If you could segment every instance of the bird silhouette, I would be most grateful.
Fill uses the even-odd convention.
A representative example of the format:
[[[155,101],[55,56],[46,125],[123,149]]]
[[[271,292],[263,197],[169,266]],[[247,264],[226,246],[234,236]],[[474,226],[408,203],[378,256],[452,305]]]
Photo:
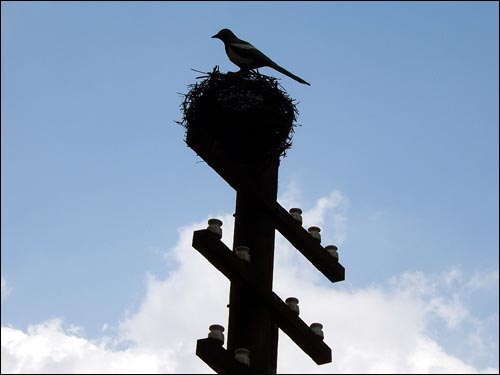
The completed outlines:
[[[226,53],[229,59],[242,70],[249,70],[264,67],[270,67],[295,80],[303,84],[310,85],[309,83],[280,66],[265,55],[251,44],[238,38],[230,29],[222,29],[216,34],[211,37],[214,38],[219,38],[224,44]]]

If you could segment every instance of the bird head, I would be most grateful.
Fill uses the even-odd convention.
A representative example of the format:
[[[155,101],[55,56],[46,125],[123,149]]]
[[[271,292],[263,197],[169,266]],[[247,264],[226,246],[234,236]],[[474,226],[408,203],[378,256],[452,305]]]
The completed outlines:
[[[221,29],[218,33],[212,36],[212,38],[217,38],[223,41],[229,41],[236,38],[237,39],[236,35],[230,30],[226,28],[225,29]]]

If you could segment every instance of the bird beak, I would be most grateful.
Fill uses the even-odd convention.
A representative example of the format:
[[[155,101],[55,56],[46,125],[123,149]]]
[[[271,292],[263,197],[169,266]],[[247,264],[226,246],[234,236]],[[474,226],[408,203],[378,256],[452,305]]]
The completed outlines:
[[[218,38],[218,33],[214,35],[210,38]]]

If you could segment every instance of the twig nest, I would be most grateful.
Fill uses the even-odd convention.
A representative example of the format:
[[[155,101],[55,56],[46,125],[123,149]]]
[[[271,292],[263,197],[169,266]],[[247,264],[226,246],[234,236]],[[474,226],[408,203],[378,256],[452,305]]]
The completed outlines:
[[[236,161],[248,163],[254,161],[258,162],[275,157],[284,156],[291,145],[294,123],[297,113],[296,107],[291,98],[280,88],[277,79],[252,72],[242,72],[221,74],[216,66],[213,71],[202,77],[202,81],[192,85],[182,104],[183,118],[180,124],[186,128],[186,139],[192,133],[205,136],[207,141],[231,158]]]

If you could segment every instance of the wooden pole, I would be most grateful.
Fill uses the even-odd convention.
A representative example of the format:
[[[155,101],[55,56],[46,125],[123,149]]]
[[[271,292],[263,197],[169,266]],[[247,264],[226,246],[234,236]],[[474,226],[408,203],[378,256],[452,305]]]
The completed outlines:
[[[232,282],[230,292],[228,333],[228,340],[227,345],[228,351],[233,353],[237,348],[244,348],[250,350],[250,369],[252,373],[269,374],[276,374],[277,363],[278,327],[272,320],[269,309],[249,294],[245,287]],[[267,291],[272,292],[275,231],[275,226],[270,216],[266,214],[254,200],[253,195],[246,191],[237,191],[233,250],[238,246],[249,246],[251,260],[250,264],[252,276],[259,287]],[[260,166],[260,172],[253,171],[252,176],[263,197],[273,201],[277,200],[279,158],[275,160],[263,169]]]

